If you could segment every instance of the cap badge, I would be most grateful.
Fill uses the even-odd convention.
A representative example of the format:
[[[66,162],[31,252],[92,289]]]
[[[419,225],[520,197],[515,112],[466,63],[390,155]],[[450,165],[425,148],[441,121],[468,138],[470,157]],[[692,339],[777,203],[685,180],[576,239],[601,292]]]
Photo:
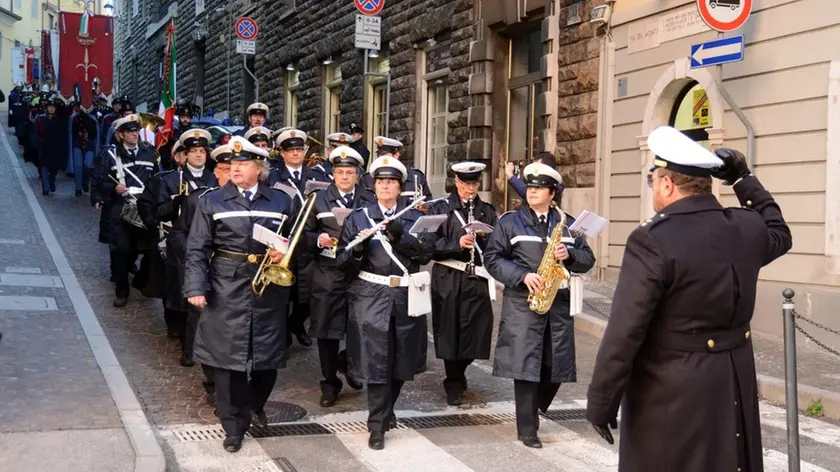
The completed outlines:
[[[536,176],[540,175],[540,171],[539,167],[537,167],[532,171],[532,175]]]
[[[289,134],[290,132],[290,137],[294,138],[295,136],[296,138],[296,134],[295,131],[290,131]]]
[[[242,151],[242,144],[239,142],[237,141],[232,144],[232,148],[234,152],[239,153]]]
[[[347,157],[346,152],[347,151],[342,150],[340,153],[341,158],[345,158]]]
[[[388,158],[382,158],[381,164],[384,166],[388,165],[389,163],[389,162]]]
[[[343,142],[342,143],[346,142],[346,137],[343,135],[342,134],[339,138],[339,142]]]
[[[382,146],[384,141],[381,139],[380,139],[376,140],[377,147],[378,146]]]
[[[197,131],[193,133],[193,137],[195,138],[199,138],[201,135],[202,134],[198,131]]]

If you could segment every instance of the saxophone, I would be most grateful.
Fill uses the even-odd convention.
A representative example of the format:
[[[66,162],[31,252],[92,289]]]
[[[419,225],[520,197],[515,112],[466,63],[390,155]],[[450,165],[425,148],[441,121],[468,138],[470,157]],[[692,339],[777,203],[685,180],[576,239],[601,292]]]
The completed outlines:
[[[563,231],[566,221],[566,214],[560,209],[561,220],[551,232],[550,238],[537,272],[544,279],[544,287],[542,291],[529,294],[528,299],[529,308],[536,313],[542,315],[548,312],[552,305],[558,291],[569,286],[571,274],[562,262],[556,260],[554,256],[555,250],[562,243]]]

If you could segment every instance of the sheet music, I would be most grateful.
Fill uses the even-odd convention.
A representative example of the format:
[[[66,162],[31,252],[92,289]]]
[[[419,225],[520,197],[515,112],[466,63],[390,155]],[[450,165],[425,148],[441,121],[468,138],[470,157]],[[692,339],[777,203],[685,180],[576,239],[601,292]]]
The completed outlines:
[[[289,197],[293,199],[297,196],[298,192],[296,187],[286,184],[282,182],[278,182],[273,185],[273,188],[281,190],[285,192]]]
[[[590,238],[596,238],[610,221],[594,213],[587,210],[584,210],[570,227],[568,228],[570,232],[584,234]]]
[[[346,217],[350,215],[354,210],[346,208],[335,207],[330,210],[334,215],[339,225],[339,226],[343,226]]]
[[[492,233],[494,229],[493,226],[487,224],[476,220],[471,223],[464,224],[462,228],[468,231],[483,232],[487,234]]]
[[[332,184],[327,182],[321,182],[313,180],[308,180],[305,185],[304,193],[308,196],[312,192],[326,189]]]
[[[444,214],[439,215],[433,215],[421,216],[415,223],[409,231],[409,233],[414,234],[431,232],[435,232],[441,224],[447,220],[448,215]]]
[[[289,240],[274,231],[256,223],[253,228],[252,238],[261,243],[284,254],[288,252]]]

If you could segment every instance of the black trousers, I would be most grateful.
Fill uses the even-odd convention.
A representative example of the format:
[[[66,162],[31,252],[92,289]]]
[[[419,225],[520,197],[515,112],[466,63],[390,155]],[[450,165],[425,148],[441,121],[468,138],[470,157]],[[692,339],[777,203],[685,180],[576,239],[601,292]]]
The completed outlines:
[[[538,410],[547,411],[555,396],[561,384],[551,382],[552,360],[551,335],[550,325],[547,321],[542,348],[542,362],[539,382],[535,382],[523,380],[514,380],[517,431],[519,438],[531,438],[536,437],[539,426]]]
[[[130,289],[129,277],[130,269],[134,267],[138,254],[133,251],[110,251],[111,260],[111,264],[112,279],[116,286],[115,291],[117,297],[128,297]]]
[[[448,395],[462,395],[467,389],[467,381],[465,372],[470,364],[475,360],[469,359],[458,360],[443,360],[444,364],[446,376],[443,382],[444,389]]]
[[[288,331],[290,335],[293,334],[306,333],[306,330],[304,326],[305,321],[310,317],[310,307],[307,299],[301,300],[297,290],[293,290],[293,294],[290,298],[291,308],[291,312],[288,319]]]
[[[168,330],[177,333],[183,342],[187,321],[187,313],[182,311],[170,309],[164,306],[164,318]]]
[[[396,320],[392,317],[390,321],[388,340],[388,373],[387,382],[383,384],[367,383],[367,398],[369,413],[367,425],[370,432],[386,432],[394,415],[394,408],[405,381],[393,378],[393,367],[395,362],[396,340]]]
[[[182,334],[181,338],[182,348],[182,352],[185,359],[191,360],[193,356],[193,351],[195,335],[200,315],[200,311],[196,309],[189,309],[184,315],[184,323],[182,327]]]
[[[340,365],[340,358],[339,354],[340,348],[340,340],[328,339],[317,339],[317,343],[321,372],[324,380],[320,381],[321,390],[323,394],[338,394],[342,388],[343,384],[337,375]]]
[[[215,394],[215,386],[214,373],[215,369],[212,367],[202,364],[201,363],[201,368],[204,375],[205,379],[202,383],[203,388],[207,394]]]
[[[228,437],[238,436],[242,438],[250,426],[252,417],[251,412],[262,410],[272,391],[277,378],[277,370],[252,371],[250,383],[246,372],[215,368],[213,372],[213,378],[215,385],[217,407],[222,425]]]

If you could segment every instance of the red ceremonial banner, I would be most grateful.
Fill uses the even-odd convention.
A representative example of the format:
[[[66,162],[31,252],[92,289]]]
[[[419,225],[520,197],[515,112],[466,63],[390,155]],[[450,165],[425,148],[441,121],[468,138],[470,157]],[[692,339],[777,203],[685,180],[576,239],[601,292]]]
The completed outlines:
[[[99,91],[107,95],[112,94],[113,80],[113,17],[102,15],[89,15],[86,22],[82,22],[83,14],[62,12],[59,24],[59,88],[63,96],[72,97],[77,84],[82,92],[81,105],[90,108],[93,100],[91,88],[95,78],[99,79]]]

